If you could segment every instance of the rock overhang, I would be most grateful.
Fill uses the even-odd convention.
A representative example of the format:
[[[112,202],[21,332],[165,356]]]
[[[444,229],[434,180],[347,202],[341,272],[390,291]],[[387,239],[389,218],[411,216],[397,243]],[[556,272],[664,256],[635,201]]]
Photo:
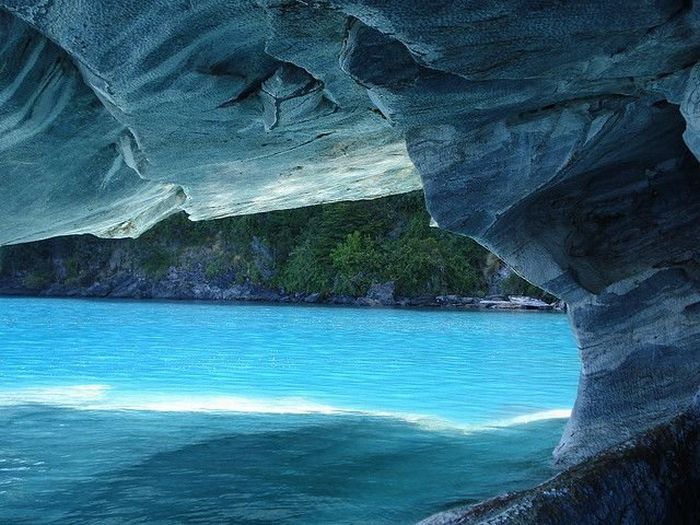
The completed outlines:
[[[8,44],[3,47],[4,132],[1,136],[4,193],[14,196],[5,206],[0,243],[19,242],[69,233],[93,233],[103,236],[136,235],[172,212],[184,210],[197,220],[350,199],[369,198],[418,189],[421,183],[408,157],[401,136],[376,109],[362,88],[340,71],[337,61],[327,59],[340,52],[346,18],[325,15],[310,43],[300,36],[297,44],[308,51],[304,64],[295,64],[297,50],[280,39],[289,19],[253,2],[98,2],[88,5],[72,2],[22,2],[5,4],[0,29]]]

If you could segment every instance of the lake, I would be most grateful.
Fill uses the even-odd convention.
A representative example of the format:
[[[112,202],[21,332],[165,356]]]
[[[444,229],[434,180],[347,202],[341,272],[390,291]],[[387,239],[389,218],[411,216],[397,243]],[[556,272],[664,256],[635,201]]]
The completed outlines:
[[[0,523],[252,523],[409,523],[451,506],[534,485],[553,475],[551,456],[574,401],[580,366],[571,330],[565,315],[518,312],[476,312],[177,302],[17,298],[0,298]]]

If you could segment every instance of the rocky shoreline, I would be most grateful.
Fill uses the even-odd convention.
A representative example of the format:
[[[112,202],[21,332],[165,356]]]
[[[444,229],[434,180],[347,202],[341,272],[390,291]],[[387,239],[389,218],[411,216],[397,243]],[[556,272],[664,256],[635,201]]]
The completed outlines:
[[[319,293],[291,293],[250,283],[239,284],[223,287],[205,282],[193,283],[164,278],[155,282],[143,277],[128,276],[116,276],[111,279],[84,286],[70,286],[60,283],[54,283],[42,289],[29,289],[18,280],[0,281],[0,296],[25,296],[147,299],[277,303],[292,304],[318,304],[363,307],[440,308],[462,310],[533,311],[566,312],[566,305],[562,302],[548,303],[536,298],[514,295],[490,295],[483,297],[475,297],[456,295],[447,295],[408,297],[396,296],[393,282],[372,285],[365,296],[357,297],[342,295],[323,296]]]

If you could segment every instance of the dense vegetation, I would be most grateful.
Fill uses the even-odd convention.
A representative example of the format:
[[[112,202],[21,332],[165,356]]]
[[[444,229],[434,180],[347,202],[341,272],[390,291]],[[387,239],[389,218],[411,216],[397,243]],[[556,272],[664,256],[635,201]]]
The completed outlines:
[[[62,241],[66,281],[83,279],[87,267],[105,266],[106,261],[96,263],[90,259],[107,256],[103,246],[118,242],[131,255],[133,267],[154,279],[162,278],[170,267],[202,263],[206,280],[217,282],[249,282],[293,292],[362,296],[373,283],[394,282],[397,295],[406,296],[450,294],[477,295],[487,293],[491,277],[501,263],[474,241],[430,227],[421,192],[409,194],[368,201],[348,202],[223,219],[215,221],[190,222],[184,214],[174,216],[158,225],[137,240],[103,241],[87,236],[70,238]],[[20,246],[6,247],[0,250],[0,274],[26,269],[24,285],[30,288],[40,288],[53,280],[55,270],[51,262],[56,255],[56,241],[43,241]],[[503,293],[541,295],[541,291],[514,275],[502,282]]]

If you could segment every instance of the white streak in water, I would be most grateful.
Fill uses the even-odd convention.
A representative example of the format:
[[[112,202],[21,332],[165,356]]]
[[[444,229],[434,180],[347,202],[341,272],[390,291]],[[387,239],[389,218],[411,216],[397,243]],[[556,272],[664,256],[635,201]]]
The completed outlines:
[[[541,421],[568,418],[571,414],[571,409],[550,409],[477,424],[465,424],[427,415],[350,409],[317,403],[298,397],[286,397],[269,399],[234,396],[181,396],[159,393],[108,395],[109,385],[94,384],[69,386],[29,388],[0,392],[0,406],[13,406],[37,404],[84,410],[112,410],[170,412],[275,414],[301,415],[305,414],[369,416],[401,420],[431,431],[457,431],[467,433],[510,427]]]

